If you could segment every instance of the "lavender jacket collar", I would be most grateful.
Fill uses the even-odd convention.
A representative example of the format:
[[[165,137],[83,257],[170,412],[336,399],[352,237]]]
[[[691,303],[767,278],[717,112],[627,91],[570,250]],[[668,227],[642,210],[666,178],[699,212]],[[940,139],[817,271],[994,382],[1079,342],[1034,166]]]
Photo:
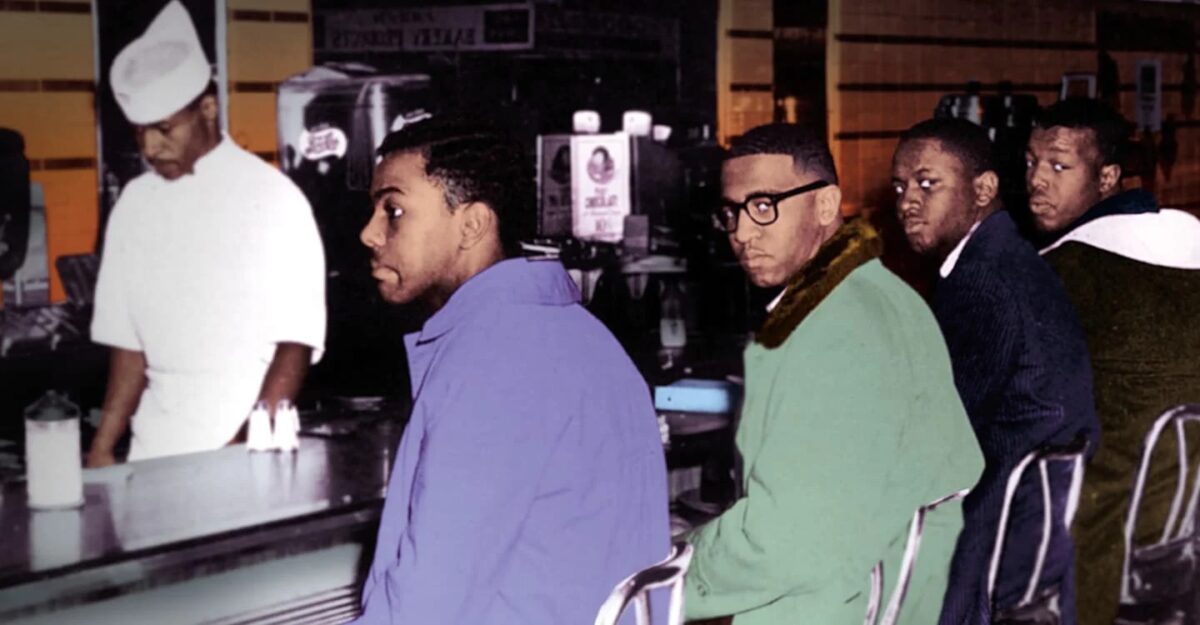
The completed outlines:
[[[557,306],[569,306],[580,302],[580,293],[560,262],[552,260],[532,260],[524,258],[502,260],[470,278],[454,292],[444,306],[426,321],[421,331],[408,335],[406,342],[410,348],[436,339],[454,327],[480,314],[485,314],[489,306],[499,303]]]

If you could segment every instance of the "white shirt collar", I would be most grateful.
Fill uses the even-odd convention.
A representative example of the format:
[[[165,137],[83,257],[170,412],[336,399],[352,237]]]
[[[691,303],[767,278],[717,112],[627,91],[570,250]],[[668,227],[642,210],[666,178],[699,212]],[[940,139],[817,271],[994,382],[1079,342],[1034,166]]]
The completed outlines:
[[[208,169],[215,167],[221,162],[228,158],[231,146],[233,142],[223,133],[221,133],[218,143],[208,152],[201,156],[196,162],[194,166],[194,173],[201,174],[206,173]]]
[[[222,164],[227,163],[229,159],[235,155],[235,149],[236,145],[232,140],[222,133],[216,145],[194,162],[192,172],[173,180],[169,180],[158,174],[150,167],[148,171],[154,172],[160,181],[168,184],[182,182],[194,177],[208,177],[211,172],[219,175]]]
[[[788,289],[786,287],[765,307],[768,313],[772,311],[779,304]]]
[[[943,279],[948,278],[955,268],[957,261],[965,247],[967,242],[980,225],[981,222],[976,222],[950,253],[943,262],[938,272]]]
[[[1156,213],[1125,215],[1112,215],[1098,218],[1070,231],[1053,244],[1040,251],[1042,255],[1070,241],[1076,241],[1143,263],[1171,268],[1190,269],[1200,269],[1200,221],[1190,214],[1182,211],[1165,208]]]

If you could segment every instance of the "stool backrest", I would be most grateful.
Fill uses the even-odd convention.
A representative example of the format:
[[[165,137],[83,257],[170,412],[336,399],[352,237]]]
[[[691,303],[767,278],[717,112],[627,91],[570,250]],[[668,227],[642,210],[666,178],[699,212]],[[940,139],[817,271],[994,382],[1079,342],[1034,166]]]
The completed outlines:
[[[1183,404],[1170,409],[1158,417],[1144,439],[1141,456],[1124,528],[1125,552],[1122,573],[1121,593],[1122,603],[1134,603],[1130,585],[1131,558],[1138,548],[1133,544],[1139,510],[1143,498],[1153,452],[1163,431],[1173,426],[1176,434],[1178,453],[1178,479],[1170,510],[1159,540],[1148,547],[1152,549],[1196,535],[1197,502],[1200,497],[1200,467],[1191,475],[1187,442],[1187,423],[1200,423],[1200,404]],[[1185,497],[1190,480],[1192,484],[1190,496]]]
[[[969,491],[962,489],[921,506],[915,511],[909,525],[909,532],[896,583],[878,625],[893,625],[897,622],[915,566],[920,547],[926,514],[946,503],[963,499]],[[876,625],[881,605],[884,582],[884,566],[881,560],[871,571],[870,580],[870,592],[864,625]]]
[[[668,625],[681,625],[683,617],[683,581],[692,557],[693,549],[690,544],[680,542],[673,545],[671,554],[664,560],[629,576],[616,585],[600,609],[594,622],[595,625],[616,625],[627,607],[633,603],[638,625],[651,625],[651,616],[648,593],[652,590],[665,587],[670,587],[670,597]]]
[[[1069,445],[1046,447],[1029,453],[1014,467],[1007,482],[987,580],[987,598],[991,604],[1004,548],[1013,501],[1018,488],[1027,468],[1036,463],[1039,472],[1043,509],[1043,523],[1041,539],[1026,591],[1016,607],[1022,607],[1032,603],[1037,593],[1037,588],[1049,549],[1053,527],[1053,502],[1049,471],[1050,463],[1069,462],[1072,466],[1072,476],[1063,518],[1064,527],[1069,531],[1078,506],[1082,486],[1087,440],[1081,437]]]

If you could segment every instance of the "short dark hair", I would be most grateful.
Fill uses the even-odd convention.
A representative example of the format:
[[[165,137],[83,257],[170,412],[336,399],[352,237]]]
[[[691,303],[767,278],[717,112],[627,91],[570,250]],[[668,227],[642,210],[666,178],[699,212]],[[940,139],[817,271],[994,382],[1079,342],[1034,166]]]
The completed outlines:
[[[7,155],[24,155],[25,143],[21,133],[11,128],[0,127],[0,154]]]
[[[788,155],[792,157],[794,165],[797,169],[815,174],[821,179],[832,184],[838,184],[837,170],[825,139],[809,128],[790,123],[773,123],[756,127],[733,139],[726,159],[755,155]]]
[[[1035,126],[1042,129],[1057,127],[1091,130],[1102,165],[1120,164],[1126,153],[1128,138],[1133,126],[1118,111],[1103,101],[1081,97],[1073,97],[1058,102],[1040,111],[1035,119]]]
[[[987,171],[996,171],[993,156],[993,145],[984,129],[978,125],[966,120],[953,118],[936,118],[920,122],[910,128],[901,135],[898,146],[902,146],[907,142],[921,140],[933,140],[938,141],[942,149],[952,154],[962,163],[965,173],[972,179]]]
[[[417,153],[425,158],[425,173],[442,189],[448,208],[452,210],[462,203],[480,202],[487,205],[497,217],[499,235],[506,257],[520,255],[520,239],[529,233],[536,199],[532,167],[519,143],[508,134],[492,123],[463,114],[445,114],[408,125],[386,136],[376,153],[382,158],[401,153]]]

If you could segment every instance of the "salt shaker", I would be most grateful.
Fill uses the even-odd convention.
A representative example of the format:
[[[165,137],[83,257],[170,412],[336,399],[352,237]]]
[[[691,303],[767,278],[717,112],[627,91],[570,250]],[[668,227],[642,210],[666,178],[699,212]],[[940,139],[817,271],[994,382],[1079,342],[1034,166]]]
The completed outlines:
[[[247,446],[249,451],[270,451],[273,445],[271,429],[270,416],[267,403],[259,400],[254,406],[249,417],[249,428]]]
[[[299,443],[298,439],[299,421],[297,409],[290,401],[285,399],[280,401],[276,407],[274,423],[274,432],[272,442],[275,449],[286,452],[293,452],[298,450]]]

